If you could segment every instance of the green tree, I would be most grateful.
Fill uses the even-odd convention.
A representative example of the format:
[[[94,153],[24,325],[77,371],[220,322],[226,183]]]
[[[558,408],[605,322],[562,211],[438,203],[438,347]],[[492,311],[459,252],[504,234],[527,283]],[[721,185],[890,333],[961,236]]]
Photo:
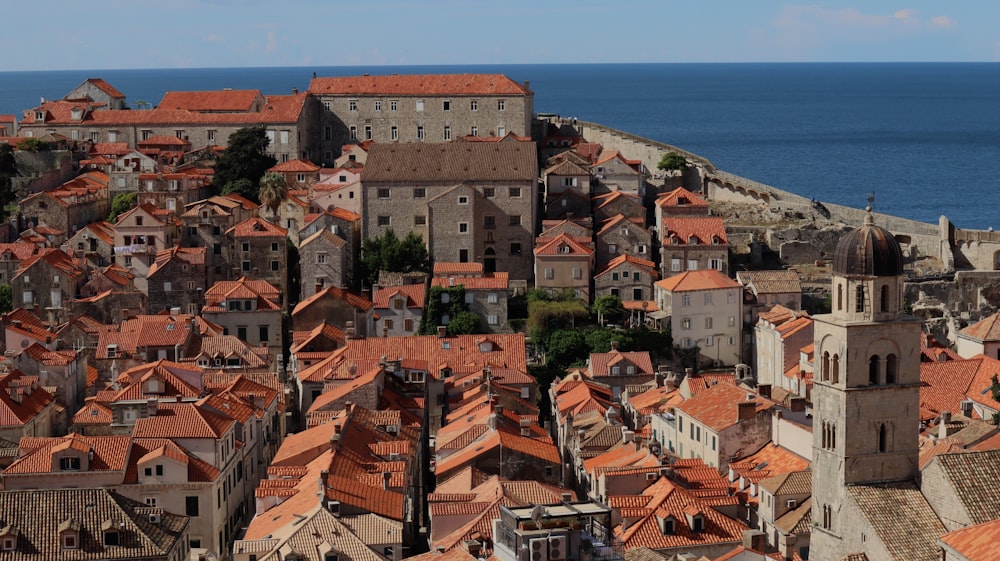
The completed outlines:
[[[661,159],[657,166],[658,169],[665,171],[682,171],[689,167],[685,157],[675,152],[667,152]]]
[[[261,179],[258,194],[261,204],[270,210],[272,215],[276,216],[281,204],[288,196],[288,188],[286,180],[283,175],[273,172],[267,172]]]
[[[597,315],[599,325],[605,325],[605,320],[615,321],[621,314],[624,310],[621,300],[617,295],[607,294],[596,298],[592,306],[592,312]]]
[[[589,355],[589,351],[584,332],[577,330],[567,330],[557,330],[551,334],[545,347],[547,364],[553,367],[563,370],[572,366],[584,364]]]
[[[634,348],[634,341],[631,332],[599,328],[588,330],[585,334],[585,339],[590,353],[606,353],[611,351],[612,347],[612,342],[616,343],[619,350],[626,351]]]
[[[251,180],[242,178],[226,183],[221,192],[223,194],[237,194],[246,198],[252,201],[256,199],[257,193],[257,188]]]
[[[13,178],[18,175],[18,170],[13,148],[8,144],[0,144],[0,209],[2,209],[16,200],[16,195],[13,189]],[[0,210],[0,217],[4,216],[7,212]]]
[[[389,229],[381,236],[364,240],[361,251],[359,282],[372,286],[377,282],[379,271],[383,270],[394,272],[422,272],[429,273],[432,265],[431,259],[421,235],[415,233],[411,231],[401,241],[393,230]]]
[[[18,150],[29,152],[34,152],[47,151],[51,148],[49,144],[36,138],[27,138],[20,141],[17,146]]]
[[[12,286],[5,283],[0,285],[0,313],[6,313],[12,311],[13,307],[13,299]]]
[[[247,196],[252,200],[257,201],[258,197],[256,187],[268,169],[274,166],[278,162],[266,152],[270,142],[268,138],[264,126],[240,128],[230,136],[226,149],[216,163],[212,184],[213,189],[217,192],[223,192],[229,184],[242,179],[248,180],[254,188],[252,196]]]
[[[136,206],[138,194],[134,192],[128,193],[118,193],[113,199],[110,212],[107,221],[111,223],[115,223],[119,215],[131,209]]]
[[[452,319],[447,326],[449,333],[456,335],[479,333],[479,318],[474,312],[468,311],[461,311]]]

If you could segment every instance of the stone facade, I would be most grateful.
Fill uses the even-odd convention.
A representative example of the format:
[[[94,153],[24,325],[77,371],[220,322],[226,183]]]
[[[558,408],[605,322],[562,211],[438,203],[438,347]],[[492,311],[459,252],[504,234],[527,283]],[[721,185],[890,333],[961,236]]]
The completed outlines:
[[[709,217],[705,218],[668,218],[663,221],[663,237],[661,241],[661,273],[664,279],[682,272],[703,269],[714,269],[728,274],[728,260],[729,246],[722,218]]]
[[[149,306],[148,313],[153,314],[179,307],[183,313],[198,314],[204,301],[203,295],[208,287],[205,263],[206,248],[187,248],[175,247],[158,253],[147,275],[147,290]]]
[[[277,287],[282,295],[287,294],[288,275],[287,266],[287,230],[260,218],[251,218],[235,226],[226,232],[229,240],[224,252],[233,277],[243,276],[266,281]],[[280,304],[284,305],[287,300],[283,298]]]
[[[237,225],[256,216],[257,205],[246,199],[234,195],[218,196],[188,204],[185,211],[180,217],[183,223],[183,245],[190,247],[206,247],[206,267],[207,281],[209,285],[219,280],[231,280],[235,278],[229,258],[231,254],[226,250],[229,242],[225,233]]]
[[[201,200],[209,194],[210,182],[207,177],[199,174],[177,173],[144,173],[139,175],[137,179],[139,184],[138,201],[163,209],[171,211],[178,215],[182,214],[186,205]]]
[[[575,241],[564,233],[557,237],[539,244],[535,251],[535,288],[545,290],[551,295],[567,290],[572,290],[577,299],[590,303],[592,275],[594,265],[593,250]]]
[[[41,224],[62,231],[61,241],[88,224],[105,219],[110,211],[110,202],[108,198],[108,176],[102,172],[90,171],[72,180],[53,190],[41,192],[23,199],[19,204],[19,212],[30,225],[37,226]]]
[[[600,269],[619,256],[626,255],[643,260],[649,260],[652,256],[652,234],[641,225],[620,214],[604,221],[594,236],[595,242],[595,254],[597,265]]]
[[[742,295],[738,283],[714,270],[696,270],[659,281],[654,286],[654,296],[660,310],[667,312],[675,344],[684,348],[699,347],[704,358],[720,364],[732,365],[741,362],[741,344],[742,326],[740,319],[742,312]]]
[[[134,270],[136,276],[135,283],[138,290],[143,291],[147,290],[146,275],[158,252],[174,246],[175,242],[180,241],[180,221],[171,215],[148,204],[142,204],[119,216],[114,228],[114,242],[115,262],[121,267]]]
[[[334,286],[340,288],[348,288],[353,270],[351,259],[352,255],[345,240],[328,229],[323,229],[304,239],[299,249],[300,262],[301,298],[308,298],[327,286]]]
[[[532,274],[531,242],[536,216],[537,186],[537,164],[534,144],[525,142],[455,142],[442,144],[372,144],[363,177],[363,232],[366,237],[377,237],[392,227],[399,235],[411,231],[423,236],[435,261],[455,262],[483,262],[485,272],[508,271],[512,279],[529,280]]]
[[[63,322],[68,320],[67,309],[70,300],[76,297],[85,278],[84,271],[78,268],[70,257],[60,250],[52,249],[22,262],[20,270],[10,281],[14,307],[36,307],[41,318],[54,322]]]
[[[266,345],[273,349],[282,349],[282,313],[280,305],[281,296],[276,288],[265,281],[242,278],[238,281],[222,281],[214,285],[207,291],[202,315],[206,321],[222,326],[226,335],[235,335],[241,340],[253,346]]]
[[[646,225],[646,209],[638,196],[619,191],[593,197],[592,201],[593,209],[593,216],[596,223],[601,223],[615,216],[620,214],[641,224]]]
[[[330,166],[345,144],[369,140],[384,144],[394,142],[438,142],[454,140],[466,135],[503,137],[508,133],[530,137],[533,114],[533,95],[526,82],[523,86],[502,75],[468,75],[408,75],[313,78],[309,90],[321,106],[321,149],[315,160]]]
[[[653,301],[653,283],[659,279],[659,275],[652,261],[647,261],[629,256],[623,255],[613,260],[604,270],[597,273],[594,277],[594,299],[604,295],[611,295],[618,296],[621,301]]]

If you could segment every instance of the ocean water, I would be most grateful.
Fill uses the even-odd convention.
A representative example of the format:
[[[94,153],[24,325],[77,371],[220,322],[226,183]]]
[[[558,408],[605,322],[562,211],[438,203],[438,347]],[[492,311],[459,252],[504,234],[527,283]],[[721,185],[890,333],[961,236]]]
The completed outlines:
[[[313,72],[320,76],[354,75],[366,73],[500,72],[520,82],[528,81],[535,94],[535,110],[599,123],[688,149],[711,160],[718,168],[812,198],[863,208],[867,194],[874,191],[878,211],[932,223],[943,213],[962,228],[1000,228],[1000,63],[764,63],[760,64],[623,64],[179,69],[0,72],[0,114],[18,114],[38,104],[40,97],[59,98],[88,77],[102,77],[127,95],[131,107],[141,100],[155,105],[168,90],[259,89],[266,94],[290,93],[293,88],[306,89]]]

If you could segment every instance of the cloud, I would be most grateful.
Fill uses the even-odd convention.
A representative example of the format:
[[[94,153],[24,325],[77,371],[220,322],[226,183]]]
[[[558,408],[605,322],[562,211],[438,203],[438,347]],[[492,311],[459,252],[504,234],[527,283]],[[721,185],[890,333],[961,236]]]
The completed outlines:
[[[952,27],[956,25],[956,21],[951,18],[947,16],[935,16],[930,19],[931,25],[935,27]]]
[[[203,41],[210,43],[223,43],[224,41],[222,37],[216,34],[210,34],[203,37]]]
[[[264,49],[265,52],[272,53],[277,51],[277,37],[274,31],[268,31],[267,36],[266,43]]]

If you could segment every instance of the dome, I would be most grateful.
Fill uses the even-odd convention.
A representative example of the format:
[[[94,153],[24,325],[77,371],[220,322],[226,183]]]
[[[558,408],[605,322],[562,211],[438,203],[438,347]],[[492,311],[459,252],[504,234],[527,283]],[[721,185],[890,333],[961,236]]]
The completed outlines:
[[[900,245],[889,231],[874,224],[870,210],[863,225],[844,236],[837,245],[833,259],[833,274],[845,276],[850,275],[881,276],[898,276],[903,274],[903,257]]]

